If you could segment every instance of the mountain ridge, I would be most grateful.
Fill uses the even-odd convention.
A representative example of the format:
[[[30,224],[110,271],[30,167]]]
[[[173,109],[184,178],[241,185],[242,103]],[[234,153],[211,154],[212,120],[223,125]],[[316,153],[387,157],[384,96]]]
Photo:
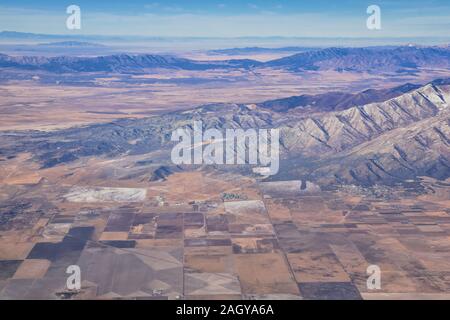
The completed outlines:
[[[332,111],[310,116],[285,114],[251,105],[235,104],[212,104],[181,112],[171,112],[160,116],[140,119],[122,119],[111,123],[94,125],[51,132],[3,132],[0,147],[6,157],[22,152],[31,152],[44,169],[87,157],[98,156],[110,157],[157,154],[161,163],[151,163],[155,166],[170,166],[171,133],[182,126],[192,131],[193,121],[202,121],[204,128],[227,129],[280,128],[281,165],[279,174],[269,179],[307,179],[325,186],[338,183],[368,185],[397,183],[407,179],[417,179],[421,174],[442,180],[450,177],[450,79],[440,79],[396,97],[380,102],[375,102],[338,111]],[[226,165],[222,170],[234,170]]]
[[[350,107],[358,105],[362,105],[374,102],[379,102],[393,98],[421,87],[421,85],[407,83],[396,87],[384,89],[367,89],[358,93],[354,94],[346,92],[328,92],[323,94],[311,95],[306,94],[299,96],[293,96],[286,98],[271,100],[256,104],[260,107],[280,112],[286,112],[297,109],[311,109],[311,111],[335,111],[344,110]]]
[[[188,70],[203,70],[215,68],[247,68],[261,64],[259,62],[251,60],[231,60],[212,62],[197,61],[188,59],[165,55],[137,54],[133,55],[129,54],[119,54],[106,56],[90,57],[71,57],[67,56],[51,57],[28,56],[16,57],[0,54],[0,67],[6,68],[9,67],[22,69],[41,70],[52,72],[135,72],[143,71],[148,68],[176,68]]]
[[[379,48],[375,47],[369,48],[329,48],[301,53],[267,62],[266,65],[270,67],[286,68],[293,71],[310,70],[329,70],[361,72],[388,71],[394,71],[398,72],[404,69],[415,69],[423,67],[433,67],[438,66],[442,68],[450,68],[450,49],[442,47],[430,47],[402,46],[393,48]]]

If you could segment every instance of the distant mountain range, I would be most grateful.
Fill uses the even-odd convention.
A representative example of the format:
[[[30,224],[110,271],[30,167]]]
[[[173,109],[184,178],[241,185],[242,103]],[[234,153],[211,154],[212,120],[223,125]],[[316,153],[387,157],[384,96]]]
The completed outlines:
[[[325,70],[333,70],[341,72],[364,72],[377,74],[384,73],[403,73],[414,72],[422,68],[431,68],[450,69],[450,47],[422,47],[408,46],[391,48],[382,47],[364,48],[331,48],[311,51],[300,53],[287,57],[270,61],[265,63],[246,59],[238,59],[223,61],[198,61],[170,56],[150,55],[146,54],[136,55],[121,54],[117,55],[93,57],[69,57],[65,56],[49,58],[39,57],[13,57],[5,55],[0,55],[0,67],[40,70],[55,72],[139,72],[149,68],[173,68],[189,70],[225,69],[272,67],[297,72]]]
[[[149,164],[156,169],[165,166],[164,174],[171,171],[170,150],[173,145],[170,141],[171,134],[175,129],[188,126],[195,120],[202,121],[205,128],[215,128],[221,130],[228,128],[280,128],[281,160],[280,173],[270,179],[306,179],[324,186],[330,186],[337,183],[367,185],[400,183],[423,176],[444,179],[450,178],[450,79],[442,79],[416,89],[408,85],[385,91],[398,96],[379,101],[381,92],[376,90],[374,95],[363,99],[367,104],[353,106],[341,111],[333,111],[310,115],[292,113],[286,116],[285,110],[272,110],[267,106],[228,104],[216,104],[199,107],[190,111],[174,112],[155,117],[140,119],[124,119],[106,124],[100,124],[51,132],[2,132],[0,142],[1,155],[6,157],[29,151],[46,168],[73,161],[84,157],[99,156],[113,157],[131,155],[157,154]],[[136,163],[137,175],[141,169],[144,176],[149,169],[144,163]],[[324,109],[336,110],[331,99],[329,107]],[[222,166],[221,170],[234,170],[228,166]]]
[[[308,51],[315,50],[315,48],[307,47],[282,47],[276,48],[254,47],[246,47],[242,48],[237,48],[221,49],[211,50],[207,52],[210,54],[233,55],[244,55],[257,54],[278,53],[298,53]]]
[[[409,69],[428,68],[438,67],[441,68],[450,68],[450,51],[448,47],[427,47],[405,46],[406,47],[388,48],[330,48],[302,53],[268,62],[265,66],[288,69],[293,71],[310,70],[330,70],[360,72],[378,73],[382,71],[387,72],[401,72]]]
[[[450,36],[422,37],[398,37],[394,38],[372,37],[295,37],[273,36],[221,37],[196,37],[156,36],[134,35],[123,35],[119,36],[113,35],[86,35],[81,33],[53,34],[48,34],[11,31],[5,30],[0,32],[0,41],[4,40],[9,41],[27,41],[34,42],[43,40],[50,41],[56,40],[73,41],[106,41],[117,40],[125,42],[128,41],[182,41],[203,40],[213,41],[220,40],[222,44],[221,48],[227,48],[223,45],[238,47],[246,46],[251,47],[261,46],[270,48],[275,46],[282,47],[316,47],[348,46],[353,47],[357,46],[361,47],[372,46],[399,46],[410,43],[420,43],[424,45],[435,45],[450,42]]]
[[[74,47],[78,48],[80,47],[84,48],[99,47],[104,47],[104,45],[99,44],[90,42],[70,41],[62,41],[60,42],[41,43],[37,45],[39,46],[54,47]]]
[[[105,36],[87,35],[65,34],[47,34],[33,33],[10,31],[0,31],[0,40],[27,40],[31,41],[50,40],[73,41],[96,40],[109,40],[120,39],[120,37],[112,36]]]
[[[61,38],[65,38],[68,36],[58,35],[39,34],[33,33],[29,33],[10,31],[3,31],[1,32],[0,33],[0,39],[41,39],[45,38],[46,39],[51,38],[55,38],[59,39]]]

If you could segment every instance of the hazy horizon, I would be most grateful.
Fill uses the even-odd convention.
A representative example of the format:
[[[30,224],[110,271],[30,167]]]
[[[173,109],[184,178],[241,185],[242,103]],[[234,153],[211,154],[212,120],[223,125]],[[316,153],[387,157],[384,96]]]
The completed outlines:
[[[243,2],[234,0],[222,1],[191,1],[187,3],[179,0],[170,0],[162,2],[131,0],[126,2],[112,1],[90,1],[82,0],[63,4],[59,1],[50,0],[42,1],[37,5],[32,1],[25,0],[19,1],[5,0],[0,6],[0,30],[14,30],[20,32],[26,32],[62,34],[118,36],[132,35],[137,36],[184,37],[241,37],[256,36],[271,37],[275,36],[290,37],[424,37],[446,36],[449,34],[450,2],[439,0],[420,1],[416,0],[407,1],[403,0],[395,1],[380,0],[373,3],[349,0],[332,3],[322,0],[311,2],[286,0],[272,1],[255,1]],[[67,30],[65,23],[67,18],[66,7],[74,3],[81,8],[82,26],[81,30]],[[367,30],[366,21],[369,16],[366,8],[373,4],[380,6],[382,23],[381,30]]]
[[[118,36],[90,35],[45,34],[29,32],[21,32],[10,30],[2,30],[0,33],[0,45],[4,46],[25,45],[32,45],[68,41],[73,41],[97,43],[109,46],[126,46],[133,50],[140,48],[143,50],[147,49],[176,51],[179,50],[207,50],[230,48],[243,48],[258,47],[271,48],[294,47],[309,47],[313,48],[334,47],[359,47],[382,46],[401,46],[410,44],[427,46],[442,45],[450,45],[450,36],[442,37],[324,37],[288,37],[280,36],[276,37],[260,36],[236,37],[200,37],[178,36],[147,36],[125,35]],[[0,47],[0,51],[4,48]]]

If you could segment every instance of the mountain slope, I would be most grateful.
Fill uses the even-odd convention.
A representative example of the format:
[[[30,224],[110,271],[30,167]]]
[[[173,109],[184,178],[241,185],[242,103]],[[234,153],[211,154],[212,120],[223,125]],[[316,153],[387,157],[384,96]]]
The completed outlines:
[[[442,110],[447,109],[450,101],[450,86],[437,86],[432,83],[421,88],[384,102],[368,104],[363,106],[357,106],[343,111],[302,119],[285,128],[286,134],[283,143],[290,150],[297,150],[306,155],[312,155],[317,152],[334,153],[348,149],[356,145],[370,140],[388,131],[401,127],[438,115]]]
[[[310,70],[329,70],[346,71],[375,73],[382,72],[403,72],[410,69],[414,70],[423,67],[429,67],[450,68],[450,51],[448,48],[436,47],[421,47],[407,46],[409,47],[387,48],[330,48],[302,53],[268,62],[265,66],[289,69],[293,71]]]
[[[415,178],[419,176],[428,176],[443,180],[450,177],[450,127],[449,114],[435,117],[412,124],[404,128],[398,128],[367,142],[357,146],[349,151],[334,155],[321,162],[317,169],[307,172],[296,172],[302,175],[306,174],[312,179],[321,180],[324,184],[337,181],[344,184],[353,183],[365,185],[382,184],[392,184]]]
[[[390,99],[419,88],[421,85],[406,84],[397,87],[386,89],[369,89],[356,94],[341,92],[328,92],[323,94],[294,96],[286,98],[267,101],[258,104],[259,107],[269,109],[278,112],[286,112],[292,109],[300,109],[314,111],[335,111],[344,110],[354,106],[367,104],[377,102],[381,102]]]

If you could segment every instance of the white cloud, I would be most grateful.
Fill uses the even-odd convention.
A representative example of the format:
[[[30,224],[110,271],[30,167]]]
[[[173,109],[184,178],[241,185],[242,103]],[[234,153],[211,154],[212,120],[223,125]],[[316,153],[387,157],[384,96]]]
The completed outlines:
[[[144,8],[149,9],[154,9],[159,7],[161,5],[157,2],[153,2],[155,3],[151,3],[144,5]]]

